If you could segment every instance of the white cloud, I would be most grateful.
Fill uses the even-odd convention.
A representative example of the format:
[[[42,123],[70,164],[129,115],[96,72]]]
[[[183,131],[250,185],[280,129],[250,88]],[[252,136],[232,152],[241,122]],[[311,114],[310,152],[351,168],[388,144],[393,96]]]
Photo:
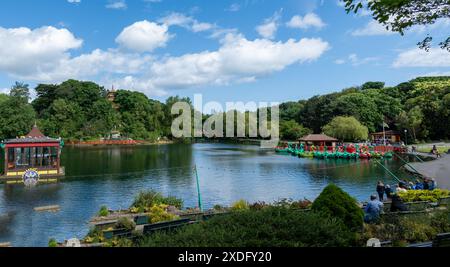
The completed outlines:
[[[214,51],[206,51],[178,56],[168,56],[160,58],[143,53],[128,52],[123,49],[111,49],[103,50],[99,49],[77,56],[71,56],[70,51],[82,46],[82,40],[76,38],[72,33],[65,29],[58,29],[51,27],[44,27],[32,30],[26,28],[10,29],[0,28],[0,43],[4,44],[0,49],[0,71],[12,77],[34,82],[58,83],[70,78],[95,81],[108,86],[113,83],[121,88],[141,91],[149,95],[163,95],[169,90],[203,86],[224,85],[248,82],[252,82],[273,73],[282,71],[289,66],[313,61],[321,57],[330,47],[328,43],[320,39],[305,38],[298,40],[291,39],[285,42],[262,39],[248,40],[243,35],[234,33],[223,33],[224,37],[220,39],[220,48]],[[148,46],[138,46],[135,50],[147,50]]]
[[[49,26],[32,30],[24,27],[7,29],[0,27],[0,59],[0,70],[18,76],[26,77],[38,73],[44,73],[49,70],[62,59],[70,58],[69,50],[81,47],[83,41],[75,37],[71,32],[66,29],[59,29]]]
[[[241,9],[241,5],[238,4],[238,3],[235,3],[231,4],[229,8],[226,9],[226,11],[232,12],[236,12],[240,10]]]
[[[393,35],[398,33],[396,33],[386,29],[386,27],[374,20],[371,20],[370,22],[366,24],[363,28],[361,28],[354,30],[351,34],[354,36],[370,36],[389,35]]]
[[[168,31],[168,25],[159,25],[155,23],[144,20],[135,23],[125,28],[116,39],[116,42],[122,47],[133,51],[140,52],[151,52],[157,48],[166,46],[171,37]]]
[[[164,24],[168,26],[179,26],[185,28],[194,32],[199,32],[211,30],[217,28],[216,25],[209,23],[200,22],[193,18],[180,13],[176,13],[174,12],[158,20],[158,22]]]
[[[106,8],[113,9],[120,9],[122,10],[127,9],[127,5],[125,1],[126,0],[111,0],[108,2],[110,3],[106,5]]]
[[[411,49],[401,52],[393,63],[393,67],[399,68],[402,67],[450,67],[450,53],[444,49],[436,48],[431,48],[429,52],[423,50],[418,48],[411,48]]]
[[[338,59],[334,61],[335,64],[340,65],[344,64],[349,63],[354,66],[359,66],[364,64],[373,63],[371,62],[376,62],[380,59],[377,57],[368,57],[360,58],[357,54],[353,53],[354,54],[350,54],[346,59]]]
[[[302,17],[297,15],[292,17],[291,19],[286,25],[291,28],[307,29],[311,28],[315,28],[320,29],[326,26],[326,25],[319,16],[314,13],[309,13]]]
[[[205,51],[200,53],[188,54],[178,57],[169,57],[156,62],[152,65],[149,72],[140,77],[129,76],[115,83],[123,84],[127,88],[131,88],[143,91],[156,90],[160,92],[167,90],[210,85],[224,85],[236,83],[253,81],[272,73],[281,71],[292,64],[308,62],[316,60],[329,48],[329,44],[319,39],[302,39],[298,41],[291,39],[286,42],[275,42],[265,39],[248,40],[241,35],[229,34],[222,41],[222,47],[216,51]]]
[[[279,26],[279,21],[281,18],[281,14],[282,10],[280,11],[275,13],[272,17],[265,20],[263,24],[258,26],[256,29],[259,34],[260,35],[264,38],[268,39],[272,39],[274,38]]]
[[[79,3],[82,1],[80,0],[66,0],[70,3]]]

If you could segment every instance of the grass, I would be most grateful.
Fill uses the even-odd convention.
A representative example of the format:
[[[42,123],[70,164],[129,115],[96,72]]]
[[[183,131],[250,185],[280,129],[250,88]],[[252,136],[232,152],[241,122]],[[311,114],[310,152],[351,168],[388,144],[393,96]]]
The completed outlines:
[[[443,154],[447,153],[450,148],[450,146],[437,146],[437,151],[438,149],[439,153]],[[430,153],[432,149],[432,146],[428,147],[418,147],[417,151],[423,153]]]

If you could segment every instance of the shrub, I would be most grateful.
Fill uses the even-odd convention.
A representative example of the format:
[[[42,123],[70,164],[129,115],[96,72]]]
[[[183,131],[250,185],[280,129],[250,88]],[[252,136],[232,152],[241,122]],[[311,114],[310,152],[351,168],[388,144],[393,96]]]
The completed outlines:
[[[440,189],[436,189],[431,191],[429,190],[407,190],[409,191],[399,193],[400,198],[405,202],[416,202],[425,201],[436,202],[441,198],[450,197],[450,191],[448,190]]]
[[[140,192],[134,201],[130,209],[131,211],[136,212],[145,212],[155,205],[163,204],[166,205],[173,206],[179,209],[183,208],[183,201],[175,197],[165,197],[160,193],[153,190],[149,190],[151,191]]]
[[[363,225],[363,220],[364,214],[362,209],[358,206],[357,201],[348,194],[334,184],[329,184],[323,191],[320,195],[314,202],[312,205],[312,210],[322,213],[331,217],[337,218],[343,221],[344,223],[350,230],[357,231],[361,230]]]
[[[58,244],[56,240],[52,238],[53,239],[50,239],[48,243],[48,247],[52,248],[57,247],[58,247]]]
[[[150,208],[149,213],[150,217],[150,221],[151,223],[155,223],[169,221],[175,220],[179,218],[177,215],[172,214],[168,212],[167,211],[168,206],[163,204],[158,204],[160,205],[154,205],[154,206]]]
[[[109,210],[107,206],[102,206],[99,211],[98,214],[98,215],[102,217],[106,217],[109,216]]]
[[[136,227],[136,226],[135,222],[125,217],[119,219],[115,226],[116,229],[125,229],[131,231],[133,231]]]
[[[312,202],[306,199],[297,201],[295,201],[292,199],[281,199],[273,204],[275,205],[273,206],[278,206],[290,208],[301,209],[307,209],[311,207],[312,203]]]
[[[315,212],[299,212],[285,207],[268,207],[261,210],[247,210],[213,217],[207,221],[192,225],[189,225],[172,232],[161,232],[150,235],[139,242],[137,246],[148,247],[335,247],[350,246],[352,241],[352,234],[343,224],[340,220],[334,219]]]
[[[232,204],[232,208],[231,206],[232,211],[241,211],[248,210],[249,208],[249,203],[244,200],[240,200]]]

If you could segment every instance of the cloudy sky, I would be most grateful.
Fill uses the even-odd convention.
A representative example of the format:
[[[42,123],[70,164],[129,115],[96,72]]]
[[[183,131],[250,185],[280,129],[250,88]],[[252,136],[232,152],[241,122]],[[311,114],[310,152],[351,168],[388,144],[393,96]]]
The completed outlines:
[[[163,100],[171,95],[190,96],[201,92],[206,100],[225,101],[282,101],[303,99],[370,81],[384,81],[392,85],[423,75],[450,75],[450,53],[436,48],[427,53],[417,49],[415,44],[429,34],[441,41],[450,31],[450,18],[426,27],[415,27],[402,36],[387,31],[364,12],[359,15],[347,15],[338,0],[105,0],[3,0],[0,9],[0,91],[5,92],[16,81],[22,81],[34,86],[39,83],[57,83],[69,79],[92,80],[104,86],[140,91],[155,99]]]

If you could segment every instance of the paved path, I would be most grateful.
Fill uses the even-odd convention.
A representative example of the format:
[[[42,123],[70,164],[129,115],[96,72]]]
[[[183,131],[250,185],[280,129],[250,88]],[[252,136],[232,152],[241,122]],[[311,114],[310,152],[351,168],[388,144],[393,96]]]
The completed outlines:
[[[421,175],[425,177],[435,178],[439,188],[448,189],[450,190],[450,155],[444,153],[441,158],[426,162],[409,163],[416,170],[413,170],[410,166],[406,165],[405,166],[406,169],[411,172],[416,173],[416,171]],[[423,154],[425,155],[429,157],[429,154]]]

